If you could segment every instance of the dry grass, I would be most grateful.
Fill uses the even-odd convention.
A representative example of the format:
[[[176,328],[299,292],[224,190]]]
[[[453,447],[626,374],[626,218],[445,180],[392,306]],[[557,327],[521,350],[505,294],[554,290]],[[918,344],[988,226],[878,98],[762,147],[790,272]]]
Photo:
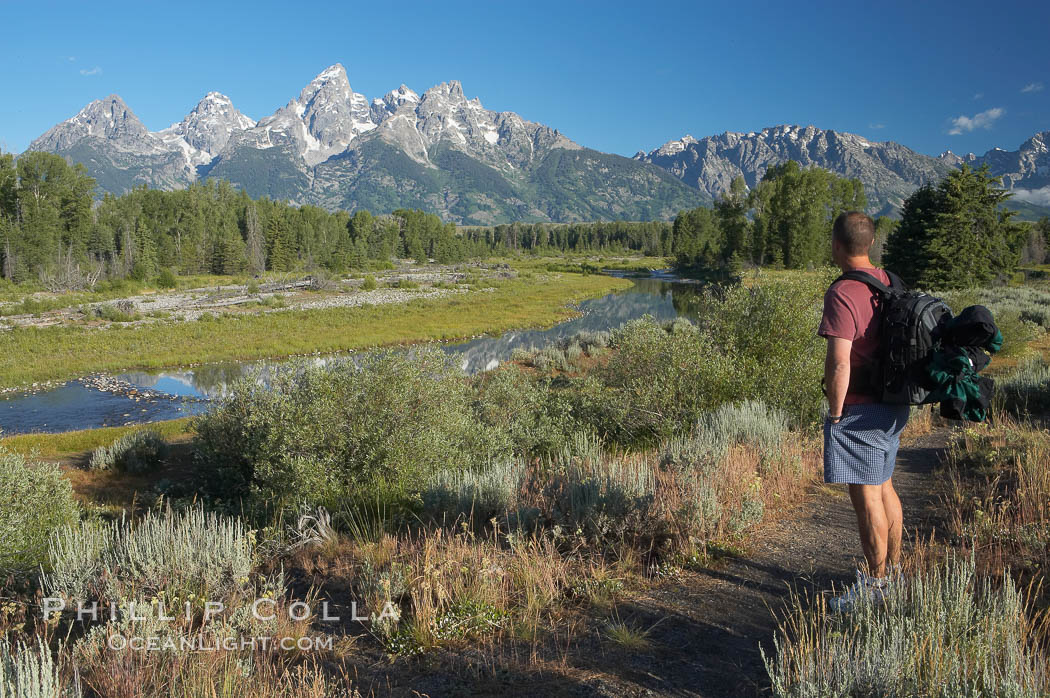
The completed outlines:
[[[629,590],[640,588],[658,563],[689,558],[695,562],[713,546],[734,547],[745,543],[767,519],[787,508],[811,481],[820,455],[813,442],[788,434],[775,457],[742,445],[732,446],[708,479],[660,468],[657,453],[608,453],[600,450],[574,457],[570,471],[557,461],[529,464],[511,506],[537,511],[538,529],[507,529],[507,519],[498,516],[480,526],[467,518],[377,536],[370,526],[361,538],[344,534],[319,546],[300,550],[290,564],[325,596],[354,598],[362,608],[376,609],[389,600],[399,608],[400,620],[372,625],[372,633],[390,654],[411,656],[441,648],[501,646],[507,642],[564,636],[583,608],[612,611]],[[578,491],[579,484],[598,481],[650,496],[644,515],[631,508],[624,509],[629,524],[624,528],[602,518],[611,511],[591,503],[602,500],[596,490]],[[700,528],[684,514],[700,495],[698,488],[712,490],[719,503],[717,518],[709,528]],[[609,640],[636,643],[645,633],[631,625],[607,626]]]
[[[901,436],[903,443],[909,443],[913,442],[917,439],[932,433],[935,427],[940,420],[935,414],[937,406],[922,406],[918,408],[913,408],[912,413],[904,430]]]
[[[651,649],[653,645],[650,635],[652,628],[644,629],[617,617],[607,621],[603,634],[606,639],[628,651],[641,652]]]
[[[116,698],[151,698],[162,695],[189,698],[328,698],[335,696],[354,698],[359,695],[346,674],[324,664],[332,656],[328,650],[236,649],[225,648],[220,645],[205,651],[116,651],[83,639],[74,650],[76,663],[83,685],[95,695]],[[265,630],[266,637],[290,638],[294,641],[319,635],[306,622],[290,622],[284,614],[278,613],[276,623]],[[218,641],[229,629],[220,630],[214,635],[196,628],[180,627],[165,631],[173,636],[193,637],[201,632],[206,647]],[[133,631],[122,633],[127,638],[135,636]]]
[[[562,552],[552,538],[540,536],[525,538],[508,545],[497,537],[479,538],[468,532],[438,529],[417,534],[384,535],[378,541],[354,541],[346,537],[324,551],[314,550],[300,552],[294,563],[323,593],[354,598],[359,608],[375,614],[388,601],[398,608],[400,617],[397,621],[371,623],[371,632],[391,654],[409,656],[437,648],[508,637],[535,636],[556,625],[573,578],[583,573],[585,562]]]
[[[1039,430],[1001,415],[995,426],[982,425],[966,428],[949,448],[944,466],[947,483],[943,504],[948,516],[949,532],[964,550],[973,549],[979,570],[987,574],[996,574],[1005,569],[1010,569],[1026,581],[1042,576],[1050,566],[1050,432]],[[1044,602],[1050,602],[1050,589],[1042,588]]]

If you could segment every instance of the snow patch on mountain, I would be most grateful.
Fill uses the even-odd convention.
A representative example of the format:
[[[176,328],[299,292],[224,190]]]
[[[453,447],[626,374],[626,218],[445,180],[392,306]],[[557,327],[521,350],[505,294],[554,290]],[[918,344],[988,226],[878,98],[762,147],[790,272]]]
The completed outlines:
[[[233,134],[250,129],[256,125],[254,121],[236,109],[229,97],[218,92],[209,92],[182,121],[155,133],[169,148],[176,148],[182,151],[191,166],[205,165],[214,160],[221,152]]]

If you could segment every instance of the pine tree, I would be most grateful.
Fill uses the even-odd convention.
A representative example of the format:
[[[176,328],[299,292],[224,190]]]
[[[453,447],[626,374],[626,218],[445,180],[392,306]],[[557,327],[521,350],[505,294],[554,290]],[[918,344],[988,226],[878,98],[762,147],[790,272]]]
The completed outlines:
[[[726,259],[748,253],[751,242],[749,238],[749,224],[747,218],[747,187],[743,177],[737,177],[732,182],[730,189],[715,202],[715,207],[718,217],[718,221],[725,238],[725,245],[721,255]]]
[[[272,271],[281,272],[290,271],[293,267],[292,251],[287,241],[284,227],[281,223],[277,214],[271,217],[268,233],[270,244],[269,266]]]
[[[246,268],[247,262],[244,243],[238,234],[224,236],[223,245],[223,260],[221,273],[228,275],[232,275],[240,273]]]
[[[135,254],[131,274],[132,278],[142,281],[155,277],[158,271],[156,244],[152,233],[146,226],[144,221],[140,219],[137,225],[133,243],[135,250]]]
[[[959,169],[949,173],[935,188],[925,187],[912,194],[904,204],[901,223],[886,243],[885,264],[910,284],[929,288],[946,289],[979,286],[1008,278],[1016,269],[1026,238],[1026,228],[1010,220],[1015,213],[1001,208],[1011,195],[999,187],[1000,179],[990,175],[986,164],[976,171],[965,164]]]
[[[0,218],[0,236],[3,240],[3,247],[0,251],[0,258],[2,258],[2,264],[0,264],[0,277],[8,281],[12,281],[14,277],[14,269],[15,263],[10,242],[10,225],[6,224],[4,220]]]
[[[218,228],[218,236],[214,241],[212,253],[211,268],[212,273],[231,275],[242,272],[247,265],[245,246],[232,209],[227,209],[222,215],[221,221]]]
[[[266,261],[264,240],[255,204],[253,202],[248,204],[246,212],[246,257],[249,271],[254,274],[259,274],[265,271]]]
[[[928,248],[934,227],[934,222],[940,203],[938,192],[933,185],[927,184],[912,193],[903,203],[901,212],[902,216],[897,228],[887,238],[883,255],[883,264],[910,284],[914,284],[919,280],[928,264]]]

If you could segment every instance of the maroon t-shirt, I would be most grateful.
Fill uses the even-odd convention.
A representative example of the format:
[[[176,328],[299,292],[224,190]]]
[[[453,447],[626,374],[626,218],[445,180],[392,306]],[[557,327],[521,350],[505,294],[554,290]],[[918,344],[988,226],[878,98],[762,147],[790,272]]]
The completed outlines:
[[[880,337],[879,323],[876,316],[879,303],[879,295],[863,282],[851,280],[844,280],[833,284],[825,294],[822,319],[817,334],[823,337],[835,337],[852,340],[850,358],[851,373],[857,366],[868,366],[876,361]],[[877,402],[873,396],[847,392],[844,405]],[[858,271],[866,272],[889,286],[890,280],[885,270],[859,267]]]

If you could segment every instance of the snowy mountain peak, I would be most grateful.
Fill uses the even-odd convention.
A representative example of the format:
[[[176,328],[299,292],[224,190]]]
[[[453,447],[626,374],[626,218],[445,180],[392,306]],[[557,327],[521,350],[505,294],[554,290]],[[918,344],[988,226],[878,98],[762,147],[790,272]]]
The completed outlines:
[[[112,94],[102,99],[93,101],[87,105],[67,123],[80,124],[87,126],[92,135],[108,136],[110,131],[122,128],[138,129],[140,127],[145,128],[129,108],[118,95]]]
[[[423,99],[445,98],[453,102],[464,102],[466,101],[461,83],[457,80],[452,80],[447,82],[441,83],[425,91],[423,95]]]
[[[119,95],[111,94],[103,98],[91,102],[82,109],[73,119],[75,120],[81,117],[87,117],[115,109],[127,109],[127,106]]]
[[[682,152],[691,145],[698,143],[697,139],[687,134],[680,139],[672,140],[667,142],[658,148],[647,154],[643,151],[639,151],[633,158],[642,160],[648,155],[671,155]]]
[[[332,79],[339,79],[346,80],[347,78],[346,70],[342,64],[337,62],[324,70],[314,79],[317,81],[324,81]]]
[[[55,151],[69,147],[85,138],[94,138],[107,140],[124,149],[143,149],[148,152],[154,152],[160,147],[148,130],[118,95],[112,94],[102,99],[92,101],[73,117],[57,125],[30,144],[29,149]]]
[[[458,80],[452,80],[443,84],[441,87],[445,88],[449,96],[455,98],[460,98],[465,99],[461,82]]]
[[[399,88],[387,94],[383,101],[387,101],[389,99],[393,99],[399,103],[406,102],[419,102],[419,95],[405,85],[403,83]]]
[[[245,129],[255,127],[255,121],[238,111],[234,106],[230,98],[220,92],[209,92],[196,106],[186,118],[184,122],[192,120],[194,116],[203,119],[206,115],[223,116],[237,128]]]
[[[232,100],[227,96],[220,92],[212,91],[207,93],[203,99],[199,102],[198,106],[207,102],[210,102],[224,104],[232,104]]]
[[[335,95],[347,94],[352,93],[345,68],[341,64],[337,63],[318,74],[301,92],[298,99],[299,103],[306,106],[320,94]]]
[[[188,165],[192,167],[209,163],[220,153],[234,134],[250,129],[256,125],[254,121],[236,109],[228,96],[218,92],[209,92],[183,120],[155,134],[170,148],[182,151],[186,158]]]
[[[366,96],[352,92],[344,67],[337,63],[324,70],[305,86],[298,97],[270,116],[263,119],[237,142],[258,149],[265,149],[277,145],[290,147],[301,155],[307,165],[313,166],[342,151],[358,136],[376,128],[377,124],[372,117]]]
[[[399,88],[387,93],[384,97],[373,100],[371,113],[373,121],[378,124],[400,110],[404,106],[414,109],[420,101],[419,95],[403,84]]]

